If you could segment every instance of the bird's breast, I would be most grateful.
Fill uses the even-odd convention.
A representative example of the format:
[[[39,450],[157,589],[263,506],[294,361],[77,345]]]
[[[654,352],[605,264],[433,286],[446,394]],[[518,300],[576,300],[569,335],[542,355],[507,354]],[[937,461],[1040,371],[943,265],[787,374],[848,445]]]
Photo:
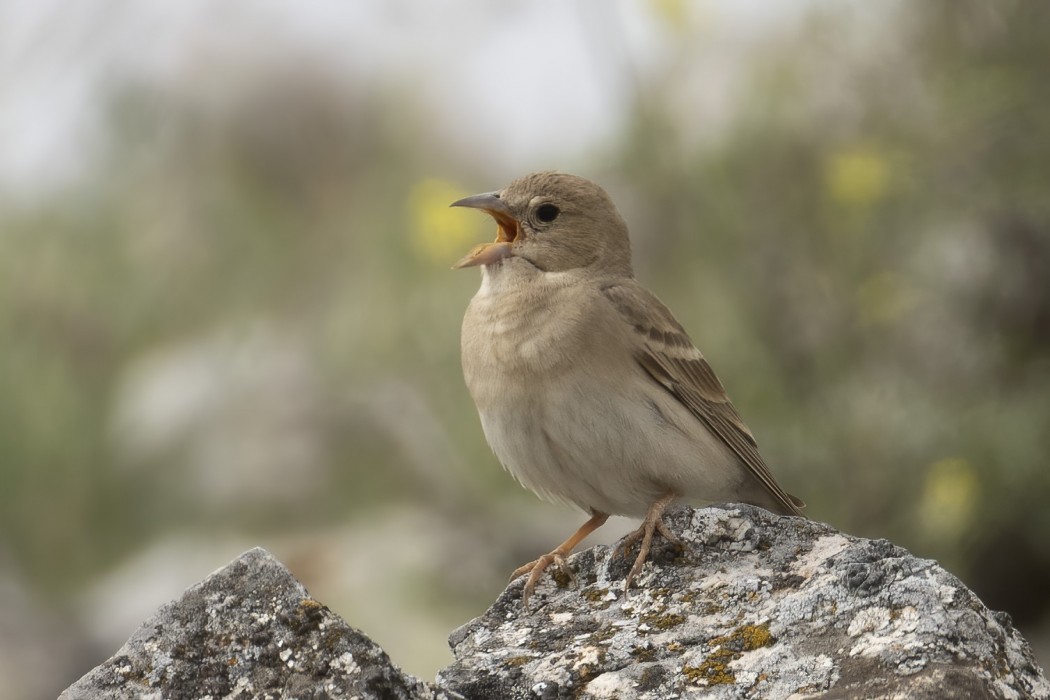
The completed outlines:
[[[469,305],[464,320],[462,334],[462,357],[468,385],[474,380],[499,379],[502,384],[550,379],[567,370],[573,365],[575,355],[585,352],[592,340],[585,318],[586,299],[571,289],[548,283],[508,285],[486,281]]]

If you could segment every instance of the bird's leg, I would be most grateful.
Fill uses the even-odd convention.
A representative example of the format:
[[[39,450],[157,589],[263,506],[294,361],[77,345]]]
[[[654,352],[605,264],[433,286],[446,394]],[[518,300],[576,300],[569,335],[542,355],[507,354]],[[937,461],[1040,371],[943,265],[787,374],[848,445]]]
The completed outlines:
[[[683,544],[667,527],[663,521],[662,516],[667,507],[679,497],[676,493],[669,492],[651,504],[648,509],[645,519],[639,528],[625,537],[619,546],[619,551],[624,557],[634,543],[641,539],[640,550],[629,573],[625,578],[624,589],[626,596],[632,581],[640,573],[643,566],[648,557],[654,532],[658,532],[667,540],[679,548],[683,548]]]
[[[565,559],[579,543],[595,530],[602,526],[607,521],[609,514],[595,512],[574,534],[551,552],[539,558],[516,569],[511,576],[512,581],[525,574],[529,574],[524,587],[522,599],[524,607],[528,608],[528,601],[544,571],[553,563],[557,565],[573,579],[572,572],[568,569]]]

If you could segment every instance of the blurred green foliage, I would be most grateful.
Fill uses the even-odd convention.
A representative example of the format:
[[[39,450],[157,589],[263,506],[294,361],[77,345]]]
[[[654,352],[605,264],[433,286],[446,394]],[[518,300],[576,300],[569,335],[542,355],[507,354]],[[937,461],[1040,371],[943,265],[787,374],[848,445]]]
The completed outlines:
[[[459,320],[477,277],[446,269],[471,243],[492,236],[481,220],[449,218],[442,207],[458,195],[502,186],[479,153],[445,153],[428,132],[425,107],[413,98],[329,81],[321,66],[282,73],[264,65],[258,79],[218,106],[193,93],[124,85],[113,95],[108,149],[94,179],[38,203],[5,201],[0,220],[0,540],[39,588],[65,594],[169,528],[272,530],[310,527],[398,500],[499,517],[491,495],[518,493],[487,452],[457,365]],[[783,484],[810,502],[809,514],[851,532],[888,538],[944,562],[997,605],[1031,619],[1045,610],[1050,582],[1050,471],[1046,470],[1050,411],[1050,101],[1046,78],[1050,6],[1033,2],[938,2],[900,4],[893,19],[859,37],[847,11],[816,13],[798,34],[772,40],[739,76],[733,118],[723,134],[703,139],[676,95],[676,80],[690,71],[699,34],[680,26],[660,76],[637,87],[620,140],[594,156],[603,182],[628,199],[640,278],[662,295],[716,367]],[[266,379],[270,345],[291,356],[291,391],[248,390],[226,411],[202,399],[198,430],[147,440],[151,423],[120,419],[158,367],[204,362],[206,382],[222,395],[232,368],[253,367]],[[293,413],[252,429],[264,451],[301,443],[314,472],[291,459],[261,494],[243,474],[243,494],[210,499],[208,474],[244,454],[209,448],[257,421],[254,412],[287,402]],[[408,387],[470,470],[428,473],[405,457],[419,422],[369,405],[391,387]],[[660,12],[682,13],[681,3],[664,3]]]
[[[418,496],[397,473],[398,455],[346,408],[347,397],[375,378],[394,374],[440,398],[459,386],[455,309],[469,293],[470,280],[456,279],[411,248],[407,201],[424,159],[418,154],[417,125],[399,125],[383,116],[393,109],[374,94],[338,98],[346,86],[324,83],[319,73],[312,83],[297,76],[241,95],[233,110],[220,111],[187,95],[158,94],[148,86],[130,86],[113,98],[113,148],[93,181],[34,206],[4,208],[0,246],[0,325],[5,347],[0,369],[0,530],[5,544],[43,587],[72,587],[168,527],[305,525],[383,499]],[[271,502],[236,501],[218,509],[201,506],[197,485],[187,488],[186,450],[153,450],[145,459],[121,454],[124,427],[114,420],[125,384],[147,371],[152,357],[227,332],[234,351],[261,326],[298,344],[319,385],[299,387],[314,402],[317,437],[333,464],[308,500],[274,512]],[[459,424],[465,435],[471,422],[464,408]],[[287,479],[296,480],[298,464],[287,464]]]
[[[652,90],[639,96],[630,136],[612,167],[647,206],[645,268],[661,270],[662,291],[715,364],[782,479],[811,503],[810,514],[857,533],[888,537],[946,563],[996,605],[1029,618],[1050,603],[1049,472],[1046,468],[1050,414],[1050,97],[1046,84],[1050,7],[1037,3],[933,2],[900,6],[893,22],[860,39],[841,13],[817,14],[791,42],[770,46],[758,61],[728,133],[713,144],[683,150],[691,124],[661,110]],[[843,52],[842,43],[867,41],[864,52]]]

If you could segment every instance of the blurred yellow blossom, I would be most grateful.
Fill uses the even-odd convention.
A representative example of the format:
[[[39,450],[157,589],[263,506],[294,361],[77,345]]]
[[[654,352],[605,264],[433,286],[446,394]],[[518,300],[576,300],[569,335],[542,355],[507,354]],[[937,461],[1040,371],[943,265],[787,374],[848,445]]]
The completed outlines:
[[[414,252],[429,263],[450,265],[462,256],[472,244],[479,242],[479,219],[465,215],[463,211],[450,208],[451,203],[469,194],[446,181],[429,177],[419,182],[413,187],[409,197],[409,202],[412,218],[411,242]]]
[[[939,538],[955,537],[965,529],[972,519],[980,485],[976,469],[969,461],[959,458],[946,458],[937,461],[930,465],[927,471],[925,484],[920,504],[920,512],[923,527],[929,535]]]
[[[875,203],[885,195],[890,177],[890,168],[888,160],[881,153],[869,148],[852,148],[832,154],[825,164],[825,186],[831,199],[837,203],[851,207],[865,208]]]
[[[681,31],[684,27],[688,18],[688,9],[686,0],[651,0],[650,4],[656,17],[664,21],[667,27]]]

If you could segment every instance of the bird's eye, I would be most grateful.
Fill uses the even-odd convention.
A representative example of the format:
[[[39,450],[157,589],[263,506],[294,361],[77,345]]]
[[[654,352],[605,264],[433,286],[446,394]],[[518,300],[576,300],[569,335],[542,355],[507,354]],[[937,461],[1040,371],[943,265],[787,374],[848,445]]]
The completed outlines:
[[[545,223],[549,223],[555,220],[558,216],[560,212],[558,207],[550,203],[546,203],[538,207],[536,211],[536,216],[539,221]]]

